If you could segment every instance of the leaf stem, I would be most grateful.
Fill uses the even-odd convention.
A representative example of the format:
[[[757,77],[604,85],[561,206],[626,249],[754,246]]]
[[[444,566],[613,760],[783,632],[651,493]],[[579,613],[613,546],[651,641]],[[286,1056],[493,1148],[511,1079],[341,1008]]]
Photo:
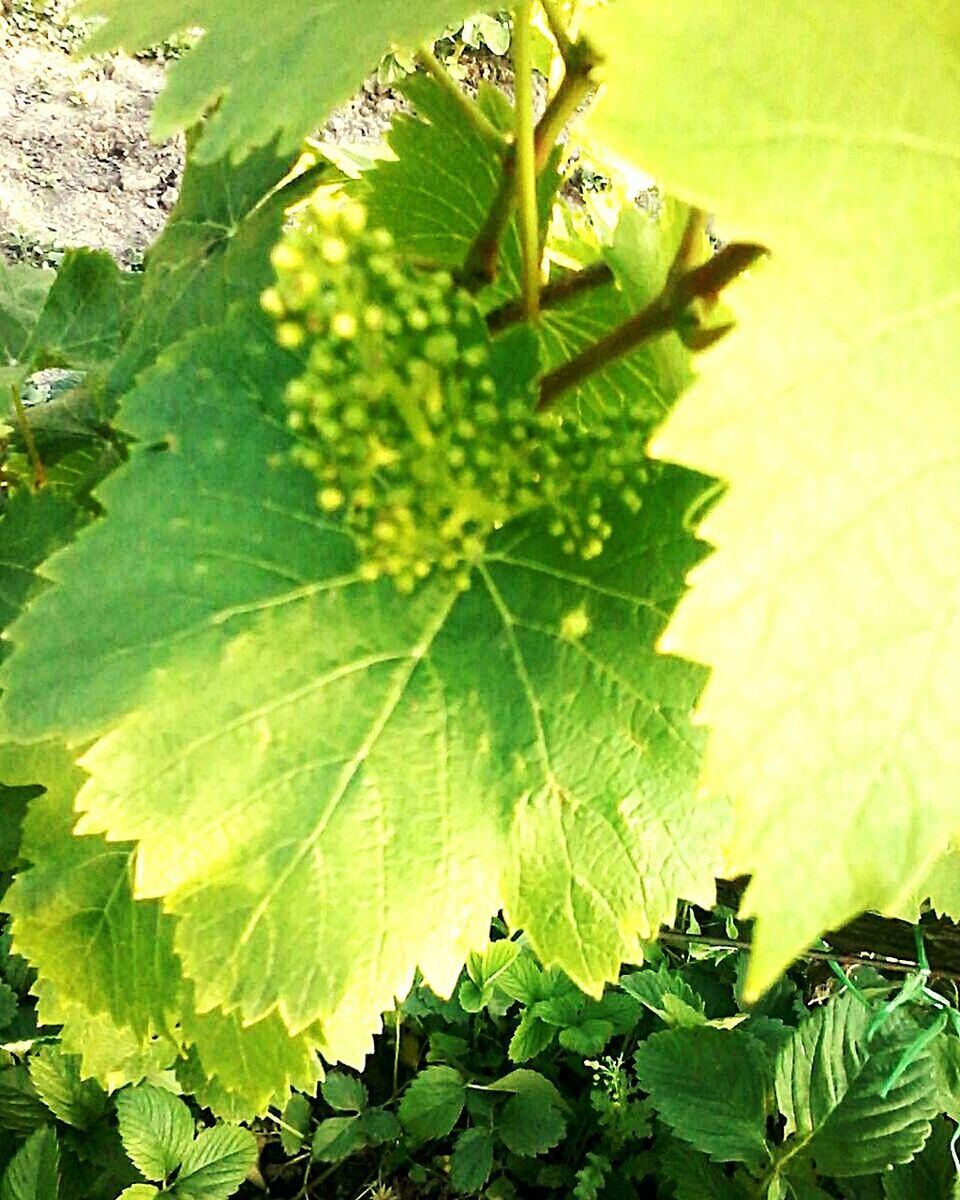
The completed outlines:
[[[747,243],[730,243],[707,262],[677,275],[672,268],[662,292],[650,304],[575,357],[543,376],[538,409],[550,408],[563,393],[576,386],[608,364],[637,349],[644,344],[677,328],[693,300],[713,298],[729,283],[768,252],[763,246]],[[724,326],[715,331],[707,331],[710,336],[702,344],[701,348],[718,339],[730,327]]]
[[[522,271],[522,289],[525,318],[534,324],[539,321],[540,264],[539,219],[537,199],[537,167],[535,143],[532,48],[531,40],[532,0],[520,0],[515,11],[513,42],[514,51],[517,173],[516,184],[519,195],[520,230],[523,262]]]
[[[454,101],[465,118],[483,139],[502,151],[507,147],[507,139],[486,115],[479,106],[456,82],[428,44],[424,43],[417,48],[417,56],[424,68],[444,89]]]
[[[536,126],[534,134],[534,151],[535,171],[538,177],[546,167],[553,149],[569,119],[594,87],[592,72],[601,60],[585,38],[572,43],[566,35],[563,40],[565,69],[564,77]],[[500,185],[485,219],[472,244],[459,274],[460,282],[470,290],[476,291],[493,282],[496,276],[500,245],[515,208],[518,190],[517,145],[510,145],[504,155]],[[514,36],[515,42],[522,19],[519,7],[515,16]],[[524,26],[529,39],[529,21]]]
[[[38,488],[43,486],[47,483],[46,475],[27,416],[21,397],[19,385],[15,383],[11,385],[11,392],[19,428],[25,444],[30,461],[34,471],[35,483]]]

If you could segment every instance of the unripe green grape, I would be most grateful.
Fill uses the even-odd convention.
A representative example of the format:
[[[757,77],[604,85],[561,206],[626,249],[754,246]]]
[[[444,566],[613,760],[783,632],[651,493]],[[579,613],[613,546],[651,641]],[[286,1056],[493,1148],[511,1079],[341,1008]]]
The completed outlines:
[[[546,527],[565,553],[589,560],[601,554],[612,532],[599,490],[613,481],[627,507],[638,506],[644,459],[642,439],[625,424],[586,430],[574,419],[535,411],[530,396],[500,395],[491,370],[492,345],[473,297],[457,287],[448,272],[415,267],[396,253],[388,231],[368,228],[362,206],[316,200],[305,223],[287,233],[271,254],[277,282],[263,293],[262,307],[277,322],[277,342],[303,355],[304,371],[287,387],[288,424],[297,441],[291,455],[317,479],[317,507],[348,529],[361,554],[361,578],[372,582],[386,576],[405,594],[437,570],[457,590],[470,586],[470,566],[481,559],[490,534],[518,516],[543,511]]]

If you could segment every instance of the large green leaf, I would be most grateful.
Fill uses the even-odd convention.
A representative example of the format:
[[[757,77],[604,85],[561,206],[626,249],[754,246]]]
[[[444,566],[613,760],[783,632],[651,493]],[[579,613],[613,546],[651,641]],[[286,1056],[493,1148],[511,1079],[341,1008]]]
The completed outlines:
[[[46,269],[39,269],[23,264],[9,265],[0,258],[0,367],[21,358],[55,277],[55,273]]]
[[[768,1111],[770,1086],[766,1078],[767,1060],[761,1044],[744,1032],[706,1027],[669,1030],[649,1036],[634,1056],[639,1085],[648,1092],[659,1116],[670,1126],[675,1135],[720,1162],[734,1161],[760,1165],[767,1155],[765,1122]]]
[[[78,798],[81,831],[136,844],[134,894],[176,916],[175,945],[202,1011],[217,1007],[250,1024],[277,1011],[294,1033],[322,1022],[324,1053],[359,1063],[382,1011],[408,990],[417,964],[435,991],[450,993],[468,951],[487,943],[489,916],[503,906],[539,952],[595,994],[670,916],[678,893],[710,902],[723,805],[693,804],[700,738],[686,720],[703,678],[700,670],[651,650],[701,548],[681,522],[705,486],[701,477],[675,469],[652,469],[639,513],[624,512],[603,556],[574,562],[533,522],[503,529],[462,596],[430,582],[412,597],[359,581],[353,547],[316,509],[312,478],[289,464],[279,391],[291,368],[254,322],[238,317],[223,332],[190,337],[128,396],[119,415],[142,444],[98,492],[108,515],[48,565],[58,582],[14,625],[2,709],[9,732],[28,740],[58,729],[72,740],[105,734],[82,761],[91,777]],[[130,546],[149,545],[151,555],[130,571]]]
[[[78,249],[66,254],[24,351],[24,358],[32,368],[67,367],[83,370],[106,367],[116,354],[129,329],[143,283],[143,276],[123,272],[107,252]]]
[[[888,1083],[902,1055],[919,1030],[913,1025],[869,1035],[870,1014],[859,998],[848,992],[820,1009],[803,1022],[777,1056],[776,1096],[784,1118],[787,1156],[799,1154],[812,1158],[821,1174],[842,1177],[872,1174],[911,1160],[930,1135],[930,1121],[941,1109],[934,1061],[926,1050],[913,1058],[892,1085]]]
[[[749,993],[755,995],[814,937],[867,907],[894,908],[920,883],[956,821],[960,719],[951,684],[960,670],[957,564],[960,560],[960,467],[953,449],[960,435],[960,303],[955,246],[949,239],[960,200],[960,12],[955,4],[866,0],[786,6],[774,0],[743,6],[723,0],[680,0],[670,4],[622,3],[596,14],[592,33],[607,53],[610,87],[595,116],[598,136],[686,197],[719,214],[722,227],[770,245],[774,257],[732,294],[740,329],[702,360],[702,378],[668,421],[654,451],[729,479],[729,494],[700,529],[719,551],[695,576],[664,644],[714,667],[701,712],[713,732],[705,782],[738,802],[739,821],[729,869],[754,875],[743,908],[758,918]]]
[[[153,134],[160,139],[193,125],[220,100],[196,153],[209,163],[230,153],[235,160],[273,140],[279,130],[281,151],[293,152],[305,135],[320,125],[332,109],[349,98],[394,42],[412,46],[449,25],[460,23],[475,10],[476,0],[422,0],[414,5],[401,0],[273,0],[267,14],[259,0],[145,0],[133,6],[125,0],[84,0],[81,12],[108,17],[107,23],[92,35],[85,49],[94,53],[121,47],[134,52],[194,26],[205,30],[200,42],[173,66],[154,111]]]
[[[42,972],[41,1008],[50,1022],[65,1024],[65,1042],[82,1055],[86,1073],[113,1087],[170,1063],[177,1050],[170,1037],[194,1047],[205,1070],[231,1097],[230,1115],[260,1114],[278,1098],[283,1102],[291,1086],[312,1091],[319,1077],[317,1030],[307,1030],[294,1039],[275,1013],[251,1025],[218,1010],[197,1012],[172,949],[174,922],[156,901],[135,901],[132,892],[134,846],[93,837],[73,837],[74,799],[85,776],[73,763],[74,754],[56,742],[5,748],[1,760],[4,782],[37,781],[48,790],[32,802],[23,827],[22,855],[32,866],[20,872],[4,901],[12,916],[15,947]],[[170,1057],[157,1059],[156,1050]]]
[[[45,585],[37,570],[52,552],[69,541],[86,518],[67,497],[52,491],[44,491],[34,494],[22,489],[11,499],[0,521],[0,629],[5,629],[26,604]]]
[[[129,337],[110,376],[112,390],[118,394],[130,386],[137,371],[152,362],[163,349],[200,325],[216,325],[225,319],[230,303],[255,297],[273,279],[268,252],[280,235],[286,210],[319,183],[326,169],[325,164],[298,172],[296,159],[267,145],[236,166],[224,160],[204,164],[188,158],[178,201],[162,232],[146,256],[142,296]]]
[[[503,149],[465,120],[457,101],[431,77],[415,74],[403,82],[402,91],[416,108],[416,115],[400,113],[394,119],[387,139],[396,159],[379,160],[374,169],[363,176],[357,189],[367,207],[372,224],[388,229],[401,252],[455,270],[462,267],[496,199],[503,175]],[[491,308],[520,294],[522,256],[518,221],[515,216],[505,228],[499,247],[496,282],[484,289],[479,299],[483,308]],[[502,92],[491,85],[482,83],[476,100],[495,128],[510,132],[514,122],[513,109]],[[541,228],[545,231],[560,179],[555,155],[540,176],[538,194]]]

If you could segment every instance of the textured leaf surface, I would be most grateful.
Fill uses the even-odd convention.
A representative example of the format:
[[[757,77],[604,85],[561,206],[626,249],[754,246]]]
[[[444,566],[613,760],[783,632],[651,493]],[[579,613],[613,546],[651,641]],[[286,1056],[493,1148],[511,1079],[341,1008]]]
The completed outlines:
[[[59,1193],[59,1146],[53,1125],[46,1125],[31,1134],[19,1149],[7,1167],[0,1185],[0,1200],[57,1200]]]
[[[767,1111],[766,1056],[757,1041],[741,1031],[705,1028],[675,1029],[650,1036],[634,1056],[639,1085],[648,1092],[659,1116],[671,1127],[674,1133],[717,1161],[761,1162],[766,1152],[765,1121]]]
[[[340,1111],[361,1112],[367,1105],[367,1090],[361,1079],[342,1072],[330,1072],[322,1083],[322,1096],[331,1107]]]
[[[724,1173],[723,1167],[710,1161],[707,1156],[692,1151],[688,1144],[675,1139],[667,1142],[658,1155],[658,1161],[662,1174],[673,1184],[676,1200],[747,1200],[753,1189],[753,1180],[745,1187],[741,1187]]]
[[[125,1151],[138,1170],[149,1179],[163,1182],[181,1163],[194,1137],[194,1119],[183,1100],[164,1089],[146,1084],[120,1092],[116,1100],[119,1128]]]
[[[740,805],[730,870],[754,875],[743,906],[758,917],[750,992],[756,995],[813,938],[865,908],[896,908],[926,873],[950,829],[955,830],[960,728],[951,682],[960,670],[957,564],[960,560],[960,360],[960,312],[955,249],[947,239],[960,199],[960,27],[955,4],[818,1],[788,9],[775,0],[745,6],[720,0],[683,0],[669,5],[621,4],[596,14],[592,32],[607,53],[611,86],[595,117],[599,136],[683,196],[718,214],[722,228],[769,244],[774,257],[731,295],[740,328],[702,361],[702,378],[669,419],[654,451],[730,480],[730,493],[700,528],[719,551],[698,572],[664,644],[715,668],[700,711],[714,731],[705,780]]]
[[[258,1149],[254,1135],[248,1130],[224,1124],[202,1130],[186,1151],[176,1185],[177,1200],[228,1200],[244,1180],[248,1171],[257,1161]]]
[[[786,1120],[785,1132],[792,1148],[813,1158],[820,1173],[840,1177],[868,1175],[911,1160],[929,1136],[931,1119],[940,1111],[936,1073],[930,1053],[924,1052],[914,1058],[884,1096],[882,1088],[918,1029],[909,1025],[903,1034],[878,1032],[867,1042],[870,1012],[849,992],[808,1017],[779,1054],[776,1076],[776,1097]]]
[[[935,1122],[933,1129],[922,1150],[912,1161],[884,1174],[883,1181],[885,1200],[915,1200],[921,1196],[926,1200],[955,1200],[960,1193],[960,1182],[951,1156],[950,1141],[955,1127],[942,1117]]]
[[[301,0],[272,0],[268,23],[258,0],[147,0],[132,7],[126,0],[85,0],[81,12],[108,17],[108,22],[89,39],[87,51],[99,52],[120,47],[132,52],[199,25],[206,31],[199,43],[170,69],[167,85],[154,110],[153,133],[161,139],[195,124],[218,100],[223,100],[208,123],[197,154],[208,163],[231,153],[235,160],[279,136],[282,151],[294,152],[303,137],[322,124],[333,107],[349,99],[393,42],[411,46],[472,14],[475,0],[424,0],[414,5],[397,0],[330,0],[304,5]]]
[[[408,600],[385,585],[359,584],[352,545],[316,509],[310,477],[275,461],[290,444],[277,416],[287,360],[261,341],[260,327],[239,318],[225,333],[191,338],[127,397],[120,418],[143,446],[97,493],[110,514],[45,568],[59,581],[16,623],[2,709],[12,733],[30,739],[57,728],[75,740],[114,727],[82,760],[92,777],[79,796],[80,831],[138,843],[133,890],[177,917],[175,947],[196,989],[196,1009],[236,1010],[238,1022],[264,1021],[275,1009],[294,1033],[322,1021],[325,1052],[359,1063],[382,1011],[409,989],[417,963],[436,992],[450,992],[469,949],[486,944],[490,914],[504,906],[541,954],[595,993],[671,914],[678,894],[710,901],[723,806],[690,807],[701,738],[685,721],[702,681],[701,671],[650,649],[702,549],[681,524],[705,481],[682,470],[654,470],[638,515],[624,514],[604,555],[573,564],[536,525],[505,529],[462,597],[428,584]],[[130,538],[152,549],[137,572],[129,571]],[[564,618],[576,612],[576,637]]]

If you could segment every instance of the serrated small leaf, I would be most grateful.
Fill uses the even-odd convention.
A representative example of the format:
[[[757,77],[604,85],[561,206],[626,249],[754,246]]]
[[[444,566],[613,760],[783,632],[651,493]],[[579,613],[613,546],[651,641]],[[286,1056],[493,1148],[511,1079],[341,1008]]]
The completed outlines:
[[[561,1046],[574,1053],[586,1057],[599,1055],[614,1033],[613,1023],[600,1019],[592,1018],[584,1021],[580,1024],[563,1029],[559,1033],[558,1039]]]
[[[477,1127],[463,1131],[455,1140],[450,1162],[450,1180],[454,1191],[466,1194],[474,1194],[481,1190],[489,1177],[493,1163],[493,1141],[489,1130]]]
[[[28,1134],[50,1121],[50,1112],[41,1100],[31,1080],[26,1066],[20,1065],[0,1069],[0,1128],[19,1134]]]
[[[632,997],[666,1022],[678,1024],[682,1011],[677,1005],[665,1005],[665,997],[672,996],[688,1009],[704,1015],[704,1001],[678,972],[672,970],[664,964],[656,970],[648,968],[641,971],[623,975],[619,980],[619,986]]]
[[[40,1048],[29,1060],[28,1067],[30,1077],[41,1099],[58,1119],[81,1130],[86,1130],[104,1115],[108,1106],[107,1096],[98,1083],[91,1079],[81,1080],[79,1069],[79,1058],[63,1053],[58,1045],[47,1045]]]
[[[635,1064],[638,1083],[648,1094],[661,1119],[670,1126],[674,1134],[719,1162],[759,1163],[766,1156],[765,1123],[768,1110],[769,1064],[763,1048],[747,1035],[735,1030],[724,1031],[705,1026],[692,1029],[673,1029],[652,1035],[636,1051]]]
[[[333,1163],[341,1161],[367,1144],[360,1116],[328,1118],[320,1122],[314,1134],[312,1145],[312,1156],[314,1160]]]
[[[529,951],[521,950],[520,954],[498,979],[498,987],[510,997],[527,1006],[531,1005],[544,998],[544,974]]]
[[[512,1095],[497,1116],[495,1127],[497,1134],[511,1152],[523,1156],[533,1156],[545,1152],[560,1142],[566,1131],[566,1120],[560,1108],[545,1098],[540,1089],[520,1090]]]
[[[153,1200],[161,1194],[154,1185],[145,1183],[136,1183],[124,1189],[118,1200]]]
[[[0,1185],[0,1200],[57,1200],[59,1194],[60,1172],[60,1149],[53,1125],[46,1125],[34,1132],[19,1149],[7,1167]]]
[[[143,1084],[122,1090],[115,1099],[121,1139],[129,1158],[147,1179],[163,1182],[181,1165],[193,1141],[194,1121],[189,1109],[181,1099],[167,1091],[150,1084]]]
[[[463,1080],[459,1072],[448,1066],[438,1065],[429,1067],[418,1073],[405,1092],[398,1110],[399,1120],[414,1143],[446,1136],[457,1122],[463,1109],[465,1088]]]
[[[885,1171],[882,1175],[885,1200],[955,1200],[960,1194],[960,1181],[951,1151],[951,1140],[956,1127],[940,1116],[934,1123],[931,1133],[922,1149],[910,1163],[897,1166],[891,1171]]]
[[[377,1145],[398,1139],[402,1133],[402,1127],[396,1116],[391,1112],[380,1109],[375,1109],[361,1114],[360,1118],[361,1128],[366,1142],[371,1145]]]
[[[312,1107],[307,1097],[295,1092],[288,1101],[283,1111],[283,1122],[280,1126],[281,1144],[285,1154],[292,1156],[300,1149],[308,1132],[312,1118]]]
[[[202,1130],[187,1148],[176,1182],[174,1193],[178,1200],[226,1200],[233,1195],[257,1161],[258,1149],[256,1138],[249,1130],[226,1124],[219,1124],[211,1128]]]
[[[525,1062],[535,1057],[552,1043],[556,1035],[556,1028],[542,1020],[528,1009],[523,1011],[521,1018],[511,1038],[508,1049],[509,1058],[514,1062]]]
[[[361,1079],[341,1071],[330,1071],[321,1085],[322,1096],[332,1108],[347,1112],[362,1112],[369,1101],[366,1087]]]
[[[880,1029],[867,1039],[871,1015],[857,998],[847,992],[814,1013],[797,1028],[778,1056],[775,1087],[779,1106],[786,1119],[785,1133],[794,1152],[812,1158],[821,1173],[841,1177],[868,1175],[911,1160],[929,1136],[932,1119],[941,1109],[937,1064],[928,1049],[917,1055],[890,1086],[887,1081],[919,1031],[912,1023],[890,1030]]]

